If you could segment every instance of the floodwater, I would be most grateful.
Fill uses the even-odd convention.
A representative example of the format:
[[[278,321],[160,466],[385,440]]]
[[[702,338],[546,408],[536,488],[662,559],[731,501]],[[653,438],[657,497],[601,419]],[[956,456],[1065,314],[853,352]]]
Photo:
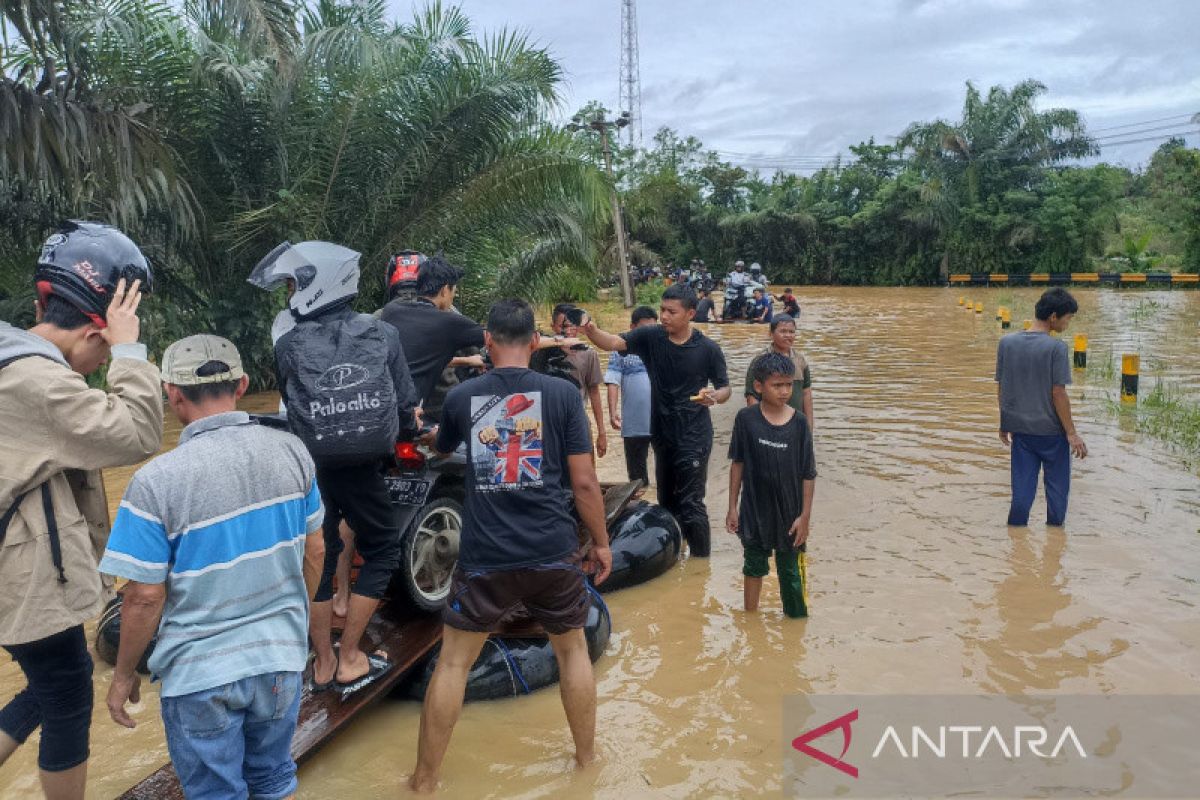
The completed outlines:
[[[999,303],[1012,307],[1015,330],[1031,315],[1036,289],[811,289],[799,291],[803,312],[798,341],[813,367],[819,477],[809,550],[810,619],[783,619],[773,576],[767,581],[760,613],[742,612],[739,542],[722,531],[727,501],[726,447],[746,365],[768,337],[762,326],[704,326],[727,354],[736,396],[714,413],[717,435],[707,496],[715,533],[712,559],[685,560],[657,581],[609,595],[614,635],[597,666],[600,764],[579,773],[570,769],[568,732],[556,691],[466,706],[445,762],[443,793],[447,797],[696,797],[777,794],[781,788],[782,697],[796,693],[1194,693],[1200,685],[1200,617],[1195,606],[1200,575],[1200,489],[1195,465],[1107,409],[1118,388],[1120,352],[1141,352],[1145,392],[1159,376],[1198,397],[1200,293],[1078,289],[1082,310],[1068,335],[1088,333],[1093,366],[1115,356],[1116,371],[1077,372],[1070,394],[1091,457],[1076,464],[1067,529],[1007,529],[1007,455],[998,438],[993,368]],[[420,706],[396,699],[367,713],[301,769],[301,797],[396,798],[414,759]],[[115,727],[102,704],[111,669],[99,662],[89,797],[111,797],[166,760],[155,692],[150,690],[134,732]],[[0,772],[0,797],[35,791],[34,746],[26,746]],[[599,463],[602,480],[623,478],[623,458],[617,446]],[[16,668],[0,664],[0,698],[22,685]],[[984,315],[965,312],[955,303],[960,294],[985,303]],[[114,505],[129,470],[107,476]],[[611,329],[623,329],[623,311],[601,314]],[[268,410],[275,399],[260,395],[250,404]]]

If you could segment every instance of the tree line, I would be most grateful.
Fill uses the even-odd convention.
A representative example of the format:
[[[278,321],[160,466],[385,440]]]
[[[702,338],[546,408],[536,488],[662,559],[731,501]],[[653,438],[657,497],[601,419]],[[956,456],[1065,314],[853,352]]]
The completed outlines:
[[[1096,271],[1200,271],[1200,152],[1176,138],[1163,143],[1143,170],[1107,165],[1080,166],[1073,162],[1100,154],[1099,142],[1088,134],[1079,113],[1070,109],[1039,110],[1037,103],[1047,87],[1028,79],[1011,88],[997,86],[984,93],[968,82],[960,120],[912,123],[891,145],[870,140],[850,147],[851,156],[806,176],[780,171],[768,177],[727,162],[694,138],[663,127],[646,149],[617,148],[616,162],[635,263],[683,263],[700,257],[717,273],[737,258],[761,262],[772,279],[795,284],[909,285],[938,283],[954,272],[1001,273]],[[589,116],[602,108],[593,102],[579,113]]]

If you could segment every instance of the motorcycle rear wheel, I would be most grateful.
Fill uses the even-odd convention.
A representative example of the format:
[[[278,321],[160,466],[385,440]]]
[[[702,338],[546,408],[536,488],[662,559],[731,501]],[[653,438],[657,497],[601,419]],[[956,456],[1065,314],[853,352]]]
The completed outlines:
[[[439,611],[444,607],[450,588],[452,574],[457,563],[459,544],[463,521],[463,509],[460,503],[450,497],[442,497],[430,503],[422,509],[419,517],[405,536],[401,546],[401,567],[404,589],[416,607],[426,611]]]

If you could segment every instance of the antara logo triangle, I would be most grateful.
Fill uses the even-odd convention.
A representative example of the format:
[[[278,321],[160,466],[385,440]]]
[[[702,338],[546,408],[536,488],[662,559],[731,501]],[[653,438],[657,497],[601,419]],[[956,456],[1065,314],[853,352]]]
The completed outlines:
[[[848,713],[801,735],[792,741],[792,748],[857,779],[859,775],[858,768],[842,760],[848,751],[852,736],[851,723],[858,720],[860,710],[856,709]],[[837,729],[841,730],[843,737],[843,745],[840,755],[835,758],[827,753],[812,747],[809,743]]]

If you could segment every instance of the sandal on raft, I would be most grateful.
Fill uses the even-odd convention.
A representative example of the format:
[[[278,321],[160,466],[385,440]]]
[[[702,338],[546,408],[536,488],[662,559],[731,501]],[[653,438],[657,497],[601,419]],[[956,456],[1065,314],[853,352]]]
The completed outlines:
[[[346,684],[336,680],[334,686],[341,694],[342,699],[346,700],[352,694],[365,688],[389,672],[395,665],[381,653],[367,655],[369,666],[369,672]]]
[[[312,694],[328,691],[334,688],[337,683],[336,678],[337,671],[340,665],[340,651],[335,649],[334,653],[335,657],[335,666],[330,680],[325,682],[317,682],[315,678],[315,657],[313,660],[313,667],[312,676],[310,679],[310,689]]]

